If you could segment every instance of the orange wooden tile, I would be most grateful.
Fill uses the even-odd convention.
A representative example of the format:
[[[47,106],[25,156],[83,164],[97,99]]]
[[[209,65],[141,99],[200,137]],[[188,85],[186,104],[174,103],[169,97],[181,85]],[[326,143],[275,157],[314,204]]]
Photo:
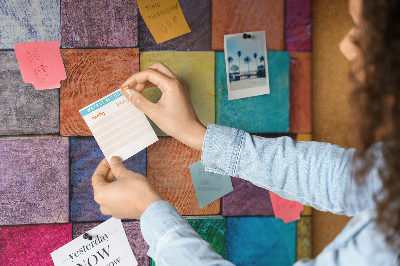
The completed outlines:
[[[80,109],[96,101],[114,91],[118,89],[125,80],[134,73],[139,71],[139,48],[128,48],[126,49],[62,49],[61,51],[67,75],[67,79],[61,82],[60,101],[60,134],[64,136],[72,136],[76,135],[91,136],[92,134],[79,112]]]
[[[311,52],[290,52],[291,57],[290,70],[290,133],[312,133],[312,57]]]
[[[284,50],[284,16],[284,0],[269,0],[257,1],[239,0],[235,1],[229,0],[212,0],[212,50],[224,50],[224,35],[252,31],[261,31],[265,30],[266,34],[267,50]]]
[[[197,200],[189,168],[189,165],[193,164],[201,159],[201,152],[192,149],[171,137],[160,137],[159,141],[147,148],[147,176],[154,186],[160,192],[164,199],[174,205],[182,215],[205,215],[218,214],[220,211],[220,200],[215,201],[201,209]]]

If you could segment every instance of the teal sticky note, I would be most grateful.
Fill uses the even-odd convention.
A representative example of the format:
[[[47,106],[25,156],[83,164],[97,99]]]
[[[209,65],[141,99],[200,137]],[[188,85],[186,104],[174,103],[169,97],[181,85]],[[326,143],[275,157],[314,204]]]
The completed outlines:
[[[205,171],[205,167],[201,163],[201,161],[199,161],[189,166],[196,194],[200,207],[202,208],[225,195],[234,190],[231,181],[230,176],[222,175]]]

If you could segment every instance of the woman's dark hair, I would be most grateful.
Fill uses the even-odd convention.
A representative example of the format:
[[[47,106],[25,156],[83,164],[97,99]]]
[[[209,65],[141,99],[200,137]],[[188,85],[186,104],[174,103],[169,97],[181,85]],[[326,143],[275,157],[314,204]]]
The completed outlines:
[[[355,44],[359,47],[362,59],[360,65],[354,65],[350,75],[354,89],[350,97],[350,101],[355,119],[353,127],[357,143],[357,151],[354,159],[361,163],[354,170],[354,178],[361,185],[376,162],[376,158],[366,151],[377,141],[383,141],[382,157],[385,165],[378,170],[384,187],[374,198],[377,209],[376,221],[380,230],[386,237],[387,243],[398,251],[400,250],[400,0],[363,0],[360,34],[355,40]]]

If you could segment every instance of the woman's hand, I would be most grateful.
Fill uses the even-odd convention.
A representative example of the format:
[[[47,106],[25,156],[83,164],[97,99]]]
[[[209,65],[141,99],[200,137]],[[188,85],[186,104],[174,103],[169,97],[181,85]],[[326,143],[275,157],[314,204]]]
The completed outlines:
[[[122,84],[121,89],[123,93],[137,108],[143,112],[162,130],[167,134],[175,138],[181,142],[197,150],[201,151],[206,131],[206,127],[199,121],[191,102],[186,84],[161,62],[157,62],[145,70],[134,74]],[[158,103],[153,103],[146,99],[140,92],[148,87],[157,87],[162,91],[162,96]],[[136,87],[132,89],[124,89],[128,86],[129,88]]]
[[[100,209],[103,214],[112,216],[119,219],[126,218],[135,219],[139,219],[145,210],[154,202],[163,199],[147,178],[142,175],[133,172],[126,169],[118,157],[112,157],[109,165],[106,159],[103,159],[98,166],[92,177],[92,184],[94,192],[94,200],[100,205]],[[115,182],[112,181],[116,178]]]

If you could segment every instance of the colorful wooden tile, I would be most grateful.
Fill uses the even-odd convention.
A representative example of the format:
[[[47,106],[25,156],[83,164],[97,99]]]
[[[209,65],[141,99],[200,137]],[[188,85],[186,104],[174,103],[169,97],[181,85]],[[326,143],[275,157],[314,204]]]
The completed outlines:
[[[66,136],[73,136],[78,135],[87,136],[91,136],[92,134],[84,120],[80,114],[79,110],[120,88],[121,84],[134,73],[139,71],[139,52],[137,48],[128,48],[126,49],[62,49],[61,51],[67,75],[67,79],[61,82],[60,105],[60,134]]]
[[[15,44],[16,43],[20,43],[38,41],[60,41],[60,0],[21,0],[19,1],[1,1],[0,4],[0,49],[13,49]]]
[[[245,180],[235,177],[231,177],[232,183],[234,190],[230,193],[221,198],[221,216],[274,216],[274,212],[272,207],[270,198],[269,191],[263,188],[257,186]],[[296,134],[259,134],[259,136],[267,138],[275,138],[283,136],[288,136],[295,140]]]
[[[142,71],[151,65],[158,61],[163,62],[166,66],[186,83],[189,90],[190,98],[198,117],[202,123],[206,126],[210,123],[215,123],[215,89],[214,84],[215,52],[145,52],[140,54],[140,70]],[[161,97],[161,91],[157,88],[149,88],[143,91],[143,95],[153,102],[157,102]],[[152,122],[151,122],[154,129],[158,136],[167,136]]]
[[[159,141],[147,148],[147,174],[149,179],[165,200],[173,204],[182,215],[205,215],[218,214],[220,211],[220,199],[200,209],[195,192],[190,173],[189,166],[201,159],[201,152],[194,150],[174,139],[170,137],[161,137]]]
[[[290,62],[290,128],[289,132],[296,133],[312,133],[312,54],[308,52],[290,52],[291,57]]]
[[[278,265],[282,266],[295,264],[296,256],[296,223],[291,223],[285,224],[282,220],[271,217],[230,217],[226,219],[227,221],[227,259],[236,265]]]
[[[220,51],[224,49],[224,35],[238,33],[254,31],[261,31],[265,30],[266,34],[267,50],[284,50],[284,0],[274,0],[254,1],[240,0],[236,1],[226,0],[212,0],[212,49]]]
[[[297,137],[296,141],[312,141],[312,134],[297,134]]]
[[[54,265],[50,253],[58,249],[72,240],[72,223],[67,224],[49,225],[9,226],[5,227],[0,227],[0,244],[1,250],[0,265],[38,265],[49,266]]]
[[[222,125],[240,129],[250,133],[281,133],[288,132],[289,128],[289,74],[290,56],[288,52],[279,52],[269,51],[267,57],[268,59],[270,94],[228,101],[228,97],[225,58],[224,53],[220,52],[216,53],[216,71],[215,75],[216,89],[216,123]]]
[[[312,209],[314,209],[310,206],[304,206],[304,210],[299,214],[302,216],[311,216],[312,214]]]
[[[0,86],[1,90],[0,97],[0,135],[38,134],[59,133],[59,89],[37,91],[32,84],[28,84],[23,81],[17,59],[14,51],[0,51]]]
[[[226,247],[226,221],[223,217],[217,216],[212,216],[196,217],[188,216],[184,218],[186,218],[188,222],[193,228],[200,236],[204,240],[210,244],[211,244],[215,252],[221,256],[226,259],[227,258]],[[157,264],[151,258],[151,265],[154,266]]]
[[[93,174],[98,165],[104,157],[102,152],[97,143],[93,137],[72,137],[70,145],[71,171],[72,198],[71,203],[71,221],[95,221],[106,220],[111,217],[100,213],[99,205],[94,201],[93,194],[93,190],[91,180]],[[129,159],[124,161],[125,167],[130,170],[143,175],[146,175],[146,150],[143,150]]]
[[[44,223],[63,223],[68,222],[69,214],[69,159],[68,155],[69,145],[67,138],[57,137],[37,137],[33,138],[6,138],[0,139],[0,159],[2,163],[0,166],[0,214],[0,225],[10,225]]]
[[[157,44],[154,39],[142,17],[143,16],[139,16],[139,44],[141,51],[160,51],[165,50],[188,51],[207,51],[211,50],[211,0],[204,0],[200,1],[194,0],[181,0],[179,3],[185,18],[191,30],[191,32],[167,41]]]
[[[296,255],[296,260],[307,259],[312,259],[312,217],[301,217],[297,222],[297,236],[296,240],[297,244],[296,243],[297,248]]]
[[[286,50],[291,51],[312,51],[312,0],[286,0],[285,11],[286,9],[285,24],[285,42]]]
[[[149,266],[149,256],[148,258],[147,253],[149,246],[145,241],[142,235],[140,228],[140,221],[123,221],[122,223],[129,242],[131,247],[139,266]],[[90,230],[101,223],[92,222],[90,223],[73,223],[72,230],[72,238],[74,239],[79,236]]]
[[[76,0],[61,0],[61,35],[62,47],[74,48],[93,47],[138,47],[138,10],[136,1],[122,0],[109,0],[105,1],[97,0],[82,1]]]

